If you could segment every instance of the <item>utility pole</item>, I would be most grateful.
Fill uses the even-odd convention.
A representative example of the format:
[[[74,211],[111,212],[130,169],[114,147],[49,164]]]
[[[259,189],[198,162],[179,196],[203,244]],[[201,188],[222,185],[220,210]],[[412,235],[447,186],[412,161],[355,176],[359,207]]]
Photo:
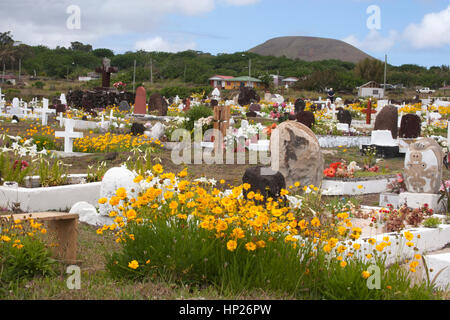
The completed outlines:
[[[134,66],[133,81],[133,92],[135,92],[135,84],[136,68],[136,60],[134,60]]]
[[[385,54],[385,61],[384,76],[384,89],[386,92],[386,87],[387,71],[387,54]]]

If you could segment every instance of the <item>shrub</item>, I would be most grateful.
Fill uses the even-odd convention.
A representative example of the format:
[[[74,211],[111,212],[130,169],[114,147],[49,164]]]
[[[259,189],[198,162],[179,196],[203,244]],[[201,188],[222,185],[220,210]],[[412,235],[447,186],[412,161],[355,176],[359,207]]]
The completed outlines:
[[[0,155],[0,182],[10,181],[14,181],[21,185],[23,184],[25,177],[29,175],[33,171],[32,167],[28,162],[21,160],[11,160],[9,154],[1,152]]]
[[[440,219],[436,217],[430,217],[423,222],[423,226],[429,228],[437,228],[441,223],[441,219]]]
[[[38,89],[43,89],[45,85],[44,83],[40,81],[36,81],[32,86]]]
[[[110,213],[115,223],[97,230],[98,235],[112,230],[121,248],[115,252],[106,254],[107,268],[113,277],[133,279],[155,278],[196,285],[211,285],[223,292],[236,294],[255,289],[266,289],[296,297],[311,298],[366,299],[433,297],[432,286],[423,284],[411,286],[406,273],[397,268],[384,268],[385,255],[390,243],[386,237],[377,246],[375,239],[365,240],[375,247],[369,249],[374,255],[363,261],[362,247],[356,248],[352,242],[358,239],[362,230],[352,227],[347,212],[338,213],[332,223],[326,223],[326,217],[320,213],[297,219],[298,211],[273,199],[264,199],[262,195],[253,192],[243,193],[251,187],[247,184],[232,188],[227,196],[211,186],[211,181],[201,179],[193,183],[181,179],[187,175],[186,169],[176,175],[172,173],[164,173],[164,168],[159,164],[152,166],[152,172],[146,177],[138,175],[134,180],[142,189],[138,196],[132,198],[124,188],[119,188],[114,197],[99,199],[100,204],[108,202],[115,208]],[[384,276],[382,282],[383,290],[372,290],[367,287],[365,272],[372,263],[378,265]],[[303,196],[304,203],[312,203],[318,200],[304,201],[312,192]],[[413,235],[405,232],[405,238],[411,241]],[[282,194],[288,197],[288,190],[282,190]],[[411,272],[415,272],[415,265],[411,265]]]
[[[200,106],[195,106],[186,112],[185,116],[190,120],[185,121],[183,125],[183,127],[187,130],[191,131],[195,128],[194,127],[195,122],[202,118],[206,118],[211,116],[213,115],[213,111],[211,108],[204,105],[198,105]]]
[[[0,287],[13,281],[30,278],[37,275],[45,276],[55,274],[55,260],[51,258],[51,253],[39,235],[46,233],[46,229],[41,224],[31,220],[24,222],[18,220],[14,221],[6,220],[2,220],[0,224],[1,228],[0,237]]]

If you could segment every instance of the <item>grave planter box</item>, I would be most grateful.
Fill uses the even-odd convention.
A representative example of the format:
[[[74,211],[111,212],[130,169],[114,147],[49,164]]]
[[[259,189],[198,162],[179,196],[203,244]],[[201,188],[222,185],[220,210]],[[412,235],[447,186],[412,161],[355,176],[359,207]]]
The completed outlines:
[[[37,212],[53,210],[60,211],[68,211],[76,202],[85,201],[96,206],[100,193],[101,182],[87,183],[78,183],[87,175],[69,175],[69,182],[74,183],[69,185],[50,187],[32,187],[39,184],[39,177],[28,177],[25,184],[31,187],[0,186],[0,207],[10,209],[15,207],[24,212]]]
[[[369,145],[362,145],[361,147],[361,151],[363,152],[370,147],[376,147],[377,152],[377,156],[380,157],[387,159],[399,157],[403,156],[399,153],[399,146],[389,146]]]
[[[433,209],[434,212],[439,213],[445,213],[447,208],[447,201],[446,197],[443,201],[439,202],[440,194],[417,193],[403,192],[405,193],[400,193],[399,198],[399,205],[406,204],[411,208],[420,208],[427,204],[429,208]]]
[[[369,144],[371,137],[367,136],[334,136],[330,135],[322,136],[318,135],[317,138],[319,142],[321,148],[336,148],[340,146],[348,148],[353,147],[357,147],[361,148],[361,146],[365,144]]]
[[[324,179],[322,182],[322,193],[325,195],[357,195],[379,193],[386,191],[387,185],[397,176],[393,175],[383,175],[378,177],[358,178],[334,179]]]
[[[379,206],[381,207],[385,207],[385,208],[390,204],[395,208],[399,208],[399,194],[395,193],[391,193],[383,192],[385,193],[380,193]]]

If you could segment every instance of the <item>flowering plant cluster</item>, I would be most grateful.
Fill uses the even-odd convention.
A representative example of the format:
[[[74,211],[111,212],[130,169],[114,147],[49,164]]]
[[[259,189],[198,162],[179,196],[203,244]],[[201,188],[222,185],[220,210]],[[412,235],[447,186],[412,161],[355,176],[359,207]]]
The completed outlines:
[[[403,176],[401,173],[398,173],[396,179],[389,183],[388,184],[386,190],[386,191],[390,193],[394,193],[398,194],[406,191],[406,187]]]
[[[127,84],[121,81],[119,82],[117,82],[112,85],[119,90],[124,90]]]
[[[121,188],[110,198],[99,199],[100,205],[111,205],[110,216],[114,223],[98,228],[97,233],[113,232],[122,249],[109,255],[107,267],[113,276],[137,278],[156,277],[164,270],[177,280],[212,284],[234,290],[257,288],[283,289],[293,293],[300,287],[308,286],[312,290],[321,291],[322,285],[329,287],[326,279],[339,279],[345,282],[349,274],[356,274],[360,281],[367,279],[367,266],[374,263],[382,265],[382,256],[391,244],[388,236],[379,243],[374,239],[360,240],[362,230],[352,225],[348,212],[339,212],[331,219],[318,212],[308,216],[300,216],[299,212],[303,209],[302,200],[315,195],[317,188],[309,186],[302,188],[297,183],[294,191],[282,189],[279,200],[251,190],[251,185],[245,184],[222,191],[213,186],[218,182],[203,178],[192,181],[184,180],[188,173],[186,169],[177,174],[166,172],[160,164],[156,164],[144,175],[137,175],[134,181],[138,187],[132,190]],[[300,198],[294,192],[305,189],[311,191]],[[364,240],[372,249],[367,253],[362,251]],[[385,286],[394,286],[394,283],[384,283]]]
[[[361,168],[357,165],[355,161],[352,161],[348,166],[345,161],[342,162],[337,162],[330,164],[330,166],[324,170],[324,176],[331,178],[337,177],[344,178],[353,178],[356,171],[361,170]]]

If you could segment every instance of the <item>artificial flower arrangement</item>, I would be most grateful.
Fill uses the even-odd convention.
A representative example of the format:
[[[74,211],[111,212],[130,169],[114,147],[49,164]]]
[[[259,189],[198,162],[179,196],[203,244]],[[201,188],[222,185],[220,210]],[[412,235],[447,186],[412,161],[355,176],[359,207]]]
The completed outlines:
[[[121,81],[119,82],[117,82],[113,84],[114,87],[120,91],[126,90],[125,89],[126,85],[127,84]]]
[[[343,178],[354,178],[354,173],[357,171],[361,170],[361,169],[357,164],[355,161],[350,162],[350,164],[348,164],[344,161],[340,162],[337,162],[330,164],[330,166],[324,170],[324,175],[327,177],[332,178],[336,177]]]

